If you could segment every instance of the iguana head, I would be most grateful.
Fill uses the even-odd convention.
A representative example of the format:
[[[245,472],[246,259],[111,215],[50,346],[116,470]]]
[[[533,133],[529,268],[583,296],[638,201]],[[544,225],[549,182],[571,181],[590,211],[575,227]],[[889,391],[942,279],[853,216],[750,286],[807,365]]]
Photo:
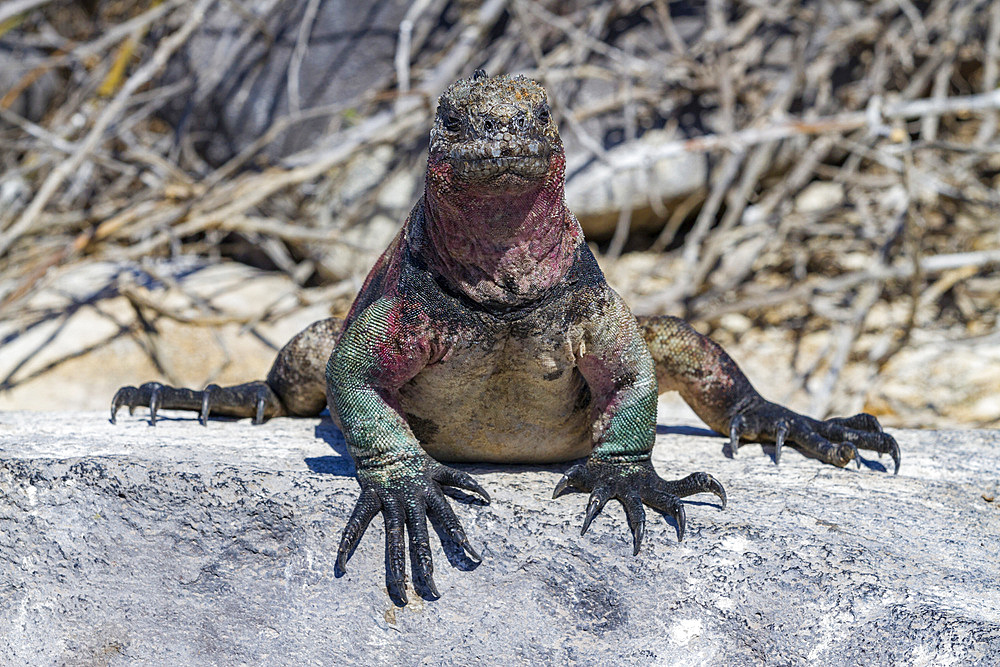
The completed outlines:
[[[535,186],[554,170],[562,177],[564,162],[562,145],[550,111],[545,90],[536,82],[522,75],[489,77],[480,69],[472,77],[453,83],[440,98],[430,138],[430,154],[428,174],[440,187],[462,189],[468,187],[479,190],[514,191]]]
[[[566,207],[564,193],[565,156],[558,131],[550,113],[544,88],[524,76],[488,76],[479,70],[469,79],[456,82],[441,96],[431,136],[424,196],[419,206],[419,226],[425,239],[419,251],[430,269],[453,288],[475,301],[495,308],[518,307],[537,300],[564,277],[584,236],[579,224]]]

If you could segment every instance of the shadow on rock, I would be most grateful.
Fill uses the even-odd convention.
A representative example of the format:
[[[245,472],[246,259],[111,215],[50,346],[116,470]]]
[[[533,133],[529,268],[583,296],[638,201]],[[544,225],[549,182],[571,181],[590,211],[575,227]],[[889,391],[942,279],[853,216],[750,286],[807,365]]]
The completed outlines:
[[[354,463],[347,450],[346,442],[342,433],[327,415],[315,426],[314,435],[327,443],[336,454],[327,456],[315,457],[308,457],[303,460],[312,472],[324,474],[330,474],[347,477],[354,477],[356,473]]]
[[[712,429],[680,425],[674,426],[670,426],[662,424],[656,424],[656,435],[681,435],[698,436],[721,437],[726,437]]]

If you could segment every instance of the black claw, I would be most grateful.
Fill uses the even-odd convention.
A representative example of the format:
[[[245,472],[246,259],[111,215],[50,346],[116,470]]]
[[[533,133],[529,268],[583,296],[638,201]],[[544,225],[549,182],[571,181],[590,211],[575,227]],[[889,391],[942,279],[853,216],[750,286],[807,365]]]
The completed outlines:
[[[727,494],[722,484],[713,477],[709,475],[708,490],[719,498],[723,509],[727,508]]]
[[[847,442],[841,444],[848,447],[853,453],[853,459],[855,460],[857,468],[860,469],[861,467],[861,458],[857,446],[852,443]]]
[[[400,578],[394,577],[389,577],[387,580],[387,588],[391,595],[395,593],[403,605],[408,604],[408,599],[406,591],[406,584],[405,577]]]
[[[878,433],[881,433],[883,430],[876,417],[868,413],[862,412],[846,420],[848,426],[860,430]]]
[[[132,387],[121,387],[115,394],[112,400],[111,407],[110,421],[112,424],[116,424],[116,414],[117,412],[124,402],[124,393],[127,391],[132,389]]]
[[[787,421],[782,420],[777,429],[775,437],[775,457],[774,459],[775,465],[779,465],[782,450],[784,442],[789,430],[789,426]]]
[[[419,579],[435,597],[440,597],[433,578],[433,562],[429,539],[425,503],[419,502],[414,506],[410,505],[406,511],[406,525],[410,536],[411,556],[411,561],[414,565],[415,574]],[[434,493],[437,489],[428,489],[429,493]]]
[[[440,523],[452,538],[475,563],[482,563],[482,558],[471,544],[456,515],[440,491],[435,490],[425,496],[427,507],[435,521]]]
[[[477,563],[483,560],[472,546],[443,492],[441,485],[455,486],[477,493],[488,502],[489,494],[466,473],[439,464],[432,459],[425,457],[421,460],[408,462],[404,472],[386,475],[384,470],[359,467],[358,478],[362,493],[344,530],[337,556],[336,569],[346,573],[346,564],[370,521],[381,512],[385,523],[385,578],[387,590],[397,604],[407,604],[406,581],[407,552],[404,539],[409,536],[409,556],[415,587],[423,595],[429,593],[436,598],[441,596],[433,576],[433,563],[427,521],[430,517],[442,532],[448,533],[467,555]]]
[[[452,531],[452,538],[460,545],[473,561],[480,564],[482,561],[482,557],[475,551],[464,532],[459,528]]]
[[[645,520],[639,522],[632,528],[633,540],[633,556],[638,556],[644,535]]]
[[[202,391],[202,403],[199,418],[200,423],[204,426],[207,426],[207,421],[209,417],[211,409],[211,404],[214,391],[221,388],[215,384],[210,384]]]
[[[341,574],[346,573],[346,564],[371,521],[379,512],[381,504],[376,495],[370,491],[363,491],[343,531],[339,546],[336,567]]]
[[[404,535],[405,516],[402,502],[394,499],[383,504],[384,511],[386,552],[386,584],[390,594],[395,590],[403,604],[407,603],[406,589]]]
[[[400,552],[397,554],[390,553],[388,558],[387,587],[391,592],[394,588],[405,605],[407,601],[406,590],[405,563],[405,558],[402,554],[403,549],[402,542],[402,534],[398,534],[391,536],[387,536],[387,542],[392,540],[394,548]]]
[[[568,474],[564,474],[556,486],[552,496],[553,499],[557,498],[569,488],[570,484],[570,479]]]
[[[431,478],[441,484],[452,486],[471,491],[477,494],[481,497],[485,504],[490,504],[491,500],[489,493],[468,473],[444,466],[438,466],[432,472]]]
[[[558,497],[571,487],[584,490],[590,490],[587,485],[581,479],[586,476],[587,470],[585,465],[577,464],[567,470],[556,486],[553,493],[553,499]]]
[[[899,475],[900,456],[899,449],[899,445],[896,441],[896,439],[887,433],[883,432],[880,436],[882,440],[879,444],[878,450],[879,456],[882,456],[883,452],[892,457],[893,468],[892,475]]]
[[[740,440],[746,421],[745,417],[742,415],[738,415],[732,419],[730,426],[730,448],[732,457],[736,457],[738,449],[740,445]]]
[[[124,406],[128,407],[129,415],[134,415],[135,408],[139,398],[139,389],[132,386],[126,386],[120,388],[113,397],[111,409],[111,422],[116,424],[116,416],[119,409]]]
[[[155,427],[156,423],[160,399],[160,393],[162,386],[158,383],[151,383],[149,404],[150,416],[150,425]]]
[[[587,509],[581,532],[581,536],[585,534],[594,518],[600,513],[609,498],[607,493],[595,488],[590,498]]]
[[[433,576],[433,564],[428,560],[427,562],[420,562],[420,568],[421,578],[424,584],[436,599],[441,597],[441,596],[436,586]]]
[[[488,492],[481,485],[476,482],[469,476],[469,485],[468,490],[472,490],[480,496],[486,505],[489,505],[491,502],[491,498]]]
[[[570,485],[591,491],[580,535],[585,534],[592,522],[610,498],[616,498],[623,506],[633,541],[633,555],[638,555],[644,538],[646,519],[644,504],[672,517],[676,523],[679,542],[683,540],[686,530],[686,518],[684,506],[679,498],[702,492],[710,492],[718,496],[724,509],[727,503],[726,493],[721,483],[706,473],[694,473],[682,479],[668,482],[659,477],[649,461],[632,463],[598,460],[592,460],[583,466],[576,466],[567,472],[556,488],[557,495]]]
[[[866,413],[862,413],[867,419],[869,429],[879,433],[883,433],[884,431],[882,427],[877,418],[872,415]]]
[[[809,455],[835,466],[846,467],[852,458],[860,469],[863,462],[860,450],[891,454],[897,472],[900,462],[900,451],[893,438],[884,432],[876,417],[867,413],[861,413],[848,417],[817,420],[805,417],[779,405],[759,399],[747,404],[730,422],[729,449],[734,457],[743,437],[755,439],[762,434],[772,435],[775,444],[774,461],[778,465],[786,443],[794,446]]]
[[[252,422],[255,426],[263,423],[265,406],[266,404],[266,396],[262,392],[258,394],[255,416]]]
[[[644,533],[645,519],[645,512],[643,508],[643,503],[641,499],[641,490],[637,489],[633,489],[624,495],[619,495],[618,498],[624,509],[626,514],[626,518],[633,537],[633,556],[637,555],[640,549]]]
[[[686,516],[684,506],[679,502],[677,502],[675,511],[673,515],[677,524],[678,542],[683,541],[686,528]]]
[[[645,520],[645,513],[643,509],[642,501],[638,495],[628,495],[619,499],[626,512],[626,516],[633,539],[633,556],[638,555],[644,534]]]
[[[895,439],[890,436],[886,435],[884,436],[889,439],[890,443],[889,453],[894,462],[894,474],[898,474],[899,468],[900,470],[901,458],[900,451]]]

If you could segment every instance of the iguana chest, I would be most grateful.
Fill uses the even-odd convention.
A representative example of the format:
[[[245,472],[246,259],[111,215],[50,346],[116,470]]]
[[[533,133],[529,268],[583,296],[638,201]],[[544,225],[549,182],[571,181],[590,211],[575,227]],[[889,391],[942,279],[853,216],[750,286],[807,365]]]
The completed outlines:
[[[535,463],[565,461],[589,455],[592,445],[589,389],[575,365],[573,335],[569,330],[546,334],[542,323],[530,320],[475,329],[452,338],[442,359],[426,367],[400,390],[401,403],[408,422],[428,453],[434,458],[445,461],[506,462]]]

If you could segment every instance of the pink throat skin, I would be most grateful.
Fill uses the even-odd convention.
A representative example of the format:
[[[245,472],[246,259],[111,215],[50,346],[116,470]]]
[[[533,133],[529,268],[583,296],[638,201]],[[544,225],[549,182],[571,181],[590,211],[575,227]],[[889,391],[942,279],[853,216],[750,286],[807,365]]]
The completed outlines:
[[[561,281],[573,262],[576,248],[583,240],[582,228],[565,205],[563,186],[565,159],[560,151],[551,156],[548,173],[535,182],[507,173],[491,182],[470,184],[458,183],[448,162],[431,155],[423,201],[426,237],[430,246],[426,257],[431,269],[456,289],[478,303],[516,307],[540,299],[549,288]]]

